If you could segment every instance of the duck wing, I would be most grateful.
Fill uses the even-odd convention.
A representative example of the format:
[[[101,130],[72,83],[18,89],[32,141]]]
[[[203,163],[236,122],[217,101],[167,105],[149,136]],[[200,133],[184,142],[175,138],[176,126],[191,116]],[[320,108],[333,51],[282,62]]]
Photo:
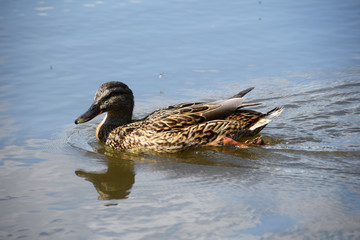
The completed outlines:
[[[243,104],[243,98],[228,98],[230,99],[221,100],[213,102],[205,103],[188,103],[171,106],[165,108],[157,111],[149,115],[144,121],[144,126],[149,130],[162,131],[175,130],[205,122],[216,120],[223,120],[230,115],[235,111],[240,108],[244,107],[249,106],[259,105],[261,103],[253,103]]]
[[[195,111],[202,105],[207,104],[206,102],[194,102],[192,103],[183,103],[175,105],[168,106],[162,109],[157,110],[148,115],[144,118],[142,120],[150,119],[154,119],[167,113],[171,111],[174,111],[186,108],[190,108],[193,107]],[[246,89],[236,94],[228,99],[239,98],[237,99],[242,98],[249,92],[255,88],[253,87]],[[227,101],[225,100],[219,100],[221,101],[216,101],[218,102]],[[182,110],[185,111],[189,111],[187,110]]]

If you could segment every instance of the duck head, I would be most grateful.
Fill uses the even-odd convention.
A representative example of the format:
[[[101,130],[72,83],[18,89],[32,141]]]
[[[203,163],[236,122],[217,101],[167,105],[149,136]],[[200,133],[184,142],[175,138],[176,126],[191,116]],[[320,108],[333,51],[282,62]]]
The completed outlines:
[[[97,91],[93,102],[89,109],[83,114],[75,120],[75,124],[78,124],[86,122],[107,111],[106,123],[119,126],[131,122],[132,115],[134,104],[134,98],[132,92],[127,85],[121,82],[115,81],[107,82],[101,85]]]

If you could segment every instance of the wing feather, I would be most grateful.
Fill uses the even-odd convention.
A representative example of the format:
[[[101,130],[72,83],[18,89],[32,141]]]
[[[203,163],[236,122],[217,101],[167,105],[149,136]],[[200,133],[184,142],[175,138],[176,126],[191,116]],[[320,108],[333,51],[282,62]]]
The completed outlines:
[[[221,100],[213,102],[205,103],[197,102],[199,103],[187,103],[170,106],[155,112],[146,117],[144,126],[147,126],[147,129],[150,129],[158,131],[164,131],[184,128],[185,127],[198,124],[209,121],[216,120],[223,120],[234,112],[238,109],[243,107],[248,106],[258,105],[258,103],[243,104],[244,98],[228,98],[230,99]]]

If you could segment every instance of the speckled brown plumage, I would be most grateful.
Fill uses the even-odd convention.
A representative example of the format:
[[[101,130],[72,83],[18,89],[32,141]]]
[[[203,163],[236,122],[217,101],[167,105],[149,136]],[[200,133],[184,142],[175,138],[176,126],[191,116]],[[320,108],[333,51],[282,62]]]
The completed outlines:
[[[205,145],[210,145],[215,146],[222,145],[224,137],[235,139],[255,135],[261,131],[266,125],[270,121],[281,113],[283,109],[278,107],[266,113],[262,113],[250,110],[240,109],[249,106],[258,105],[258,103],[243,104],[243,96],[253,88],[247,89],[230,98],[213,102],[205,103],[200,102],[194,103],[187,103],[170,106],[156,111],[139,121],[131,122],[123,119],[129,119],[129,115],[125,117],[118,114],[116,108],[111,108],[112,101],[118,107],[123,107],[119,103],[118,95],[132,95],[132,92],[123,83],[117,82],[111,82],[103,85],[99,88],[92,106],[98,106],[99,110],[94,114],[86,113],[77,119],[76,124],[90,120],[82,116],[89,116],[93,117],[100,113],[104,112],[104,108],[108,112],[107,116],[97,128],[97,137],[111,147],[118,150],[139,150],[146,149],[161,152],[175,152]],[[101,100],[106,98],[106,102]],[[119,94],[111,94],[115,92]]]

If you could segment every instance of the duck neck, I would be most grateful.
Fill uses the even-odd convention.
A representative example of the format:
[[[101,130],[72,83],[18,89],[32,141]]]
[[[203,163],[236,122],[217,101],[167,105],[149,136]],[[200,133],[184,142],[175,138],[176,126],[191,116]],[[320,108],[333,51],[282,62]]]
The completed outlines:
[[[118,127],[126,124],[131,123],[132,112],[124,114],[125,113],[119,112],[107,112],[106,116],[105,117],[99,125],[97,126],[96,131],[96,138],[101,141],[105,143],[107,138],[111,131]]]

